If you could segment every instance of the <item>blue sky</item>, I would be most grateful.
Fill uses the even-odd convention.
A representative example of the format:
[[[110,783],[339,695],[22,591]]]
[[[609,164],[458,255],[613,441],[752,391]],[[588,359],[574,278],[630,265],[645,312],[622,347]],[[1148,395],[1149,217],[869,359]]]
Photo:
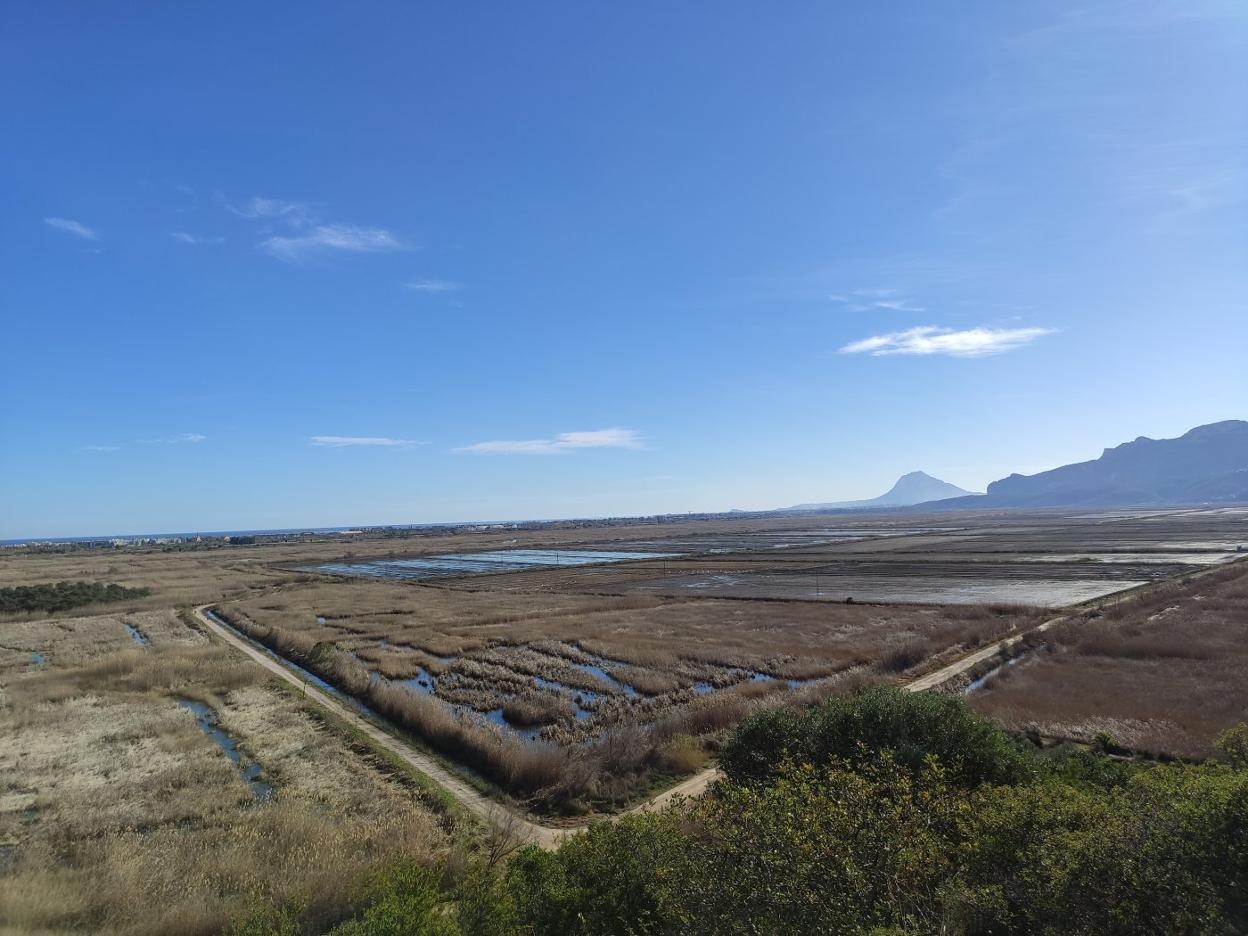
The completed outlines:
[[[757,507],[875,495],[916,467],[966,487],[1087,457],[1136,435],[1174,436],[1197,424],[1248,415],[1248,107],[1248,16],[1239,2],[641,3],[98,4],[10,2],[0,34],[3,167],[0,537],[604,515]]]

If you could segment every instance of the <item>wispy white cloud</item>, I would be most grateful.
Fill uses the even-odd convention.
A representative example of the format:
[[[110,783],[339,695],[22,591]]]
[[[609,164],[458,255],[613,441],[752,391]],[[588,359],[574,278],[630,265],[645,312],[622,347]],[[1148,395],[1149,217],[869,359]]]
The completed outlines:
[[[206,441],[208,436],[198,433],[182,433],[170,436],[135,440],[127,443],[100,445],[84,445],[81,450],[97,452],[113,452],[122,448],[126,445],[161,445],[194,444]]]
[[[199,433],[182,433],[171,436],[139,440],[139,444],[183,444],[187,443],[194,444],[206,441],[207,436]]]
[[[581,449],[608,448],[638,449],[644,447],[642,437],[637,431],[623,428],[611,428],[599,430],[570,432],[562,433],[550,439],[486,441],[454,449],[458,453],[489,455],[517,454],[524,455],[549,455],[568,454]]]
[[[425,293],[442,293],[459,291],[462,287],[460,283],[446,280],[430,279],[416,281],[405,283],[404,288]]]
[[[56,217],[46,217],[43,222],[49,226],[66,232],[86,240],[94,241],[98,240],[98,235],[94,230],[75,220]]]
[[[287,262],[299,262],[309,256],[328,250],[338,250],[352,252],[398,251],[403,246],[393,234],[385,229],[361,227],[343,224],[327,224],[315,226],[299,236],[272,236],[259,243],[257,248]]]
[[[323,220],[317,215],[316,206],[310,203],[254,196],[242,205],[231,204],[221,193],[216,196],[228,210],[237,216],[262,222],[258,232],[264,238],[256,244],[256,249],[289,263],[299,263],[313,256],[331,251],[359,253],[402,250],[407,248],[397,236],[387,229]]]
[[[913,312],[926,312],[926,307],[918,303],[908,296],[905,291],[897,288],[865,288],[853,290],[850,294],[835,294],[828,297],[830,301],[844,304],[850,312],[859,312],[877,310]]]
[[[840,353],[851,354],[866,353],[874,356],[893,355],[943,355],[959,357],[973,357],[990,355],[1017,349],[1053,331],[1045,328],[1027,328],[1003,329],[984,327],[956,330],[934,326],[920,326],[911,329],[871,337],[847,344],[840,349]]]
[[[357,446],[396,447],[428,444],[423,442],[385,437],[326,436],[313,436],[308,439],[310,445],[326,447],[350,447]]]
[[[176,240],[189,245],[215,245],[225,243],[225,238],[221,236],[200,236],[194,235],[184,232],[170,232],[170,236]]]
[[[303,202],[268,198],[254,196],[240,207],[226,203],[226,207],[237,216],[252,219],[280,220],[295,226],[301,226],[314,221],[314,213],[311,205]]]

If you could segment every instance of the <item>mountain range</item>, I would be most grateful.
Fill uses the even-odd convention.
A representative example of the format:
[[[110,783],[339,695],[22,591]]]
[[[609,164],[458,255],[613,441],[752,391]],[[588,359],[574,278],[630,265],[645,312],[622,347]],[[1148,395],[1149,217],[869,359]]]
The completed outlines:
[[[932,509],[991,508],[1067,506],[1107,507],[1112,506],[1145,506],[1248,502],[1248,421],[1229,420],[1196,427],[1178,438],[1154,440],[1145,436],[1105,450],[1098,459],[1063,466],[1030,476],[1015,474],[989,484],[986,495],[933,500]]]
[[[867,500],[800,504],[784,510],[826,510],[916,507],[938,510],[1000,508],[1150,506],[1248,502],[1248,421],[1228,420],[1197,427],[1177,438],[1156,440],[1145,436],[1105,450],[1100,457],[1027,476],[1016,473],[988,485],[986,494],[974,494],[918,470],[902,476],[887,493]]]

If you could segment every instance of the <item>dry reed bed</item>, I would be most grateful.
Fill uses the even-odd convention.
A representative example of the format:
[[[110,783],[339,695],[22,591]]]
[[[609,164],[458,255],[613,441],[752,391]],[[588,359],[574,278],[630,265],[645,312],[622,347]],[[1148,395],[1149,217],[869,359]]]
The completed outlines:
[[[346,595],[368,595],[377,583],[345,583],[335,588],[317,586],[224,605],[218,611],[234,626],[292,660],[310,668],[391,721],[538,808],[579,809],[587,803],[616,806],[649,782],[653,773],[696,761],[688,751],[715,745],[714,737],[760,705],[790,704],[801,696],[780,680],[751,681],[750,672],[820,680],[815,694],[835,691],[872,665],[884,673],[897,672],[943,650],[974,646],[1001,633],[1034,623],[1036,613],[1016,608],[896,609],[712,601],[647,603],[642,607],[585,607],[577,613],[503,612],[496,596],[403,586],[406,609],[382,616],[370,608],[369,619],[384,618],[390,627],[375,636],[386,645],[371,648],[361,640],[362,629],[341,610]],[[376,664],[397,652],[431,662],[427,647],[456,644],[477,647],[441,666],[434,696],[416,692],[389,680]],[[502,711],[514,727],[540,725],[545,744],[536,744],[449,706]],[[448,634],[433,630],[416,604],[430,596],[434,617],[448,621],[454,603],[461,609]],[[596,665],[639,690],[634,696],[578,667]],[[588,720],[573,719],[573,700],[592,713]],[[703,695],[694,690],[695,682],[707,682],[721,691]],[[334,611],[315,604],[333,591]],[[537,688],[534,677],[561,684],[561,688]],[[889,654],[900,646],[909,655],[902,663]],[[329,628],[348,637],[327,640]],[[397,641],[420,650],[394,650]],[[549,604],[550,596],[535,596],[538,604]],[[407,677],[412,668],[390,668]]]
[[[1248,718],[1248,563],[1239,563],[1214,573],[1149,591],[1142,596],[1110,605],[1101,616],[1085,616],[1049,631],[1045,646],[1034,658],[1001,671],[970,697],[974,706],[1013,728],[1087,741],[1103,731],[1128,748],[1154,754],[1198,758],[1210,755],[1212,740],[1220,730]]]
[[[969,647],[1015,627],[1024,628],[1040,618],[1035,610],[1005,607],[890,607],[790,602],[714,600],[605,599],[592,596],[471,592],[380,582],[345,582],[281,588],[257,598],[223,603],[222,608],[243,613],[256,624],[317,640],[331,640],[359,654],[363,637],[419,650],[435,657],[463,656],[500,645],[522,645],[577,663],[589,660],[568,655],[570,650],[664,673],[676,673],[683,663],[760,671],[784,678],[812,678],[871,663],[898,646],[925,639],[934,653],[952,647]]]
[[[135,647],[113,616],[61,620],[60,659],[88,659],[79,665],[52,662],[38,669],[0,667],[7,703],[0,711],[0,840],[15,843],[10,867],[0,877],[0,930],[25,931],[219,934],[253,897],[303,902],[311,919],[332,924],[360,876],[403,855],[438,855],[447,845],[438,822],[402,785],[352,751],[300,709],[297,700],[263,683],[264,674],[167,615],[161,618],[170,631],[146,650]],[[208,701],[245,754],[257,757],[278,789],[277,800],[259,808],[236,770],[174,699],[183,695]],[[99,655],[99,634],[119,631],[122,649]]]

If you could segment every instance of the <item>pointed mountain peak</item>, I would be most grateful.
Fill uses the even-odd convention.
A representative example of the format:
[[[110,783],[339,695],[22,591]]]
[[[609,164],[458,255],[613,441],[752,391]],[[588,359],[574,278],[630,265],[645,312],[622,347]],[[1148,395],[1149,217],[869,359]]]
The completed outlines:
[[[817,509],[848,509],[882,507],[897,507],[964,496],[972,493],[921,471],[912,471],[901,476],[888,492],[875,498],[856,501],[809,504],[802,504],[790,509],[812,510]]]

